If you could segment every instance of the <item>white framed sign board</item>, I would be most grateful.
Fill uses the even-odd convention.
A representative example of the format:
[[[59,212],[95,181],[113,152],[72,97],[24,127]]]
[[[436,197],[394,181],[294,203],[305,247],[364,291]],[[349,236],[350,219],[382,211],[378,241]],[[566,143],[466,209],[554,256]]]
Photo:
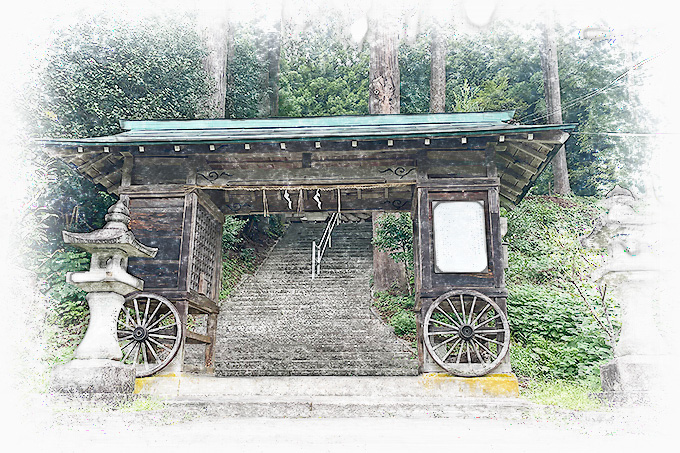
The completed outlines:
[[[474,273],[485,272],[488,266],[487,243],[486,234],[484,201],[436,201],[432,203],[434,262],[435,273]]]

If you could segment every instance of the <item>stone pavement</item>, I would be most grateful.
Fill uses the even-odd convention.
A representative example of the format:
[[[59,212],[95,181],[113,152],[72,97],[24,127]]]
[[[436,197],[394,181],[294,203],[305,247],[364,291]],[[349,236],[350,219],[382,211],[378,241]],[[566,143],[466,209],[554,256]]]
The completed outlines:
[[[321,452],[390,451],[418,451],[435,448],[456,451],[467,448],[484,449],[501,449],[505,452],[572,452],[653,451],[667,446],[674,422],[651,408],[629,408],[606,412],[555,411],[545,407],[519,418],[509,418],[500,413],[493,417],[479,418],[461,415],[438,418],[425,417],[291,418],[231,418],[183,412],[181,406],[169,411],[167,407],[135,412],[107,409],[105,403],[89,404],[84,402],[80,408],[54,400],[48,404],[39,398],[34,401],[29,423],[23,423],[20,430],[10,433],[20,435],[22,451],[78,452],[92,451],[103,452],[172,450],[177,451],[212,449],[216,452],[229,451]],[[6,438],[11,446],[12,435]]]

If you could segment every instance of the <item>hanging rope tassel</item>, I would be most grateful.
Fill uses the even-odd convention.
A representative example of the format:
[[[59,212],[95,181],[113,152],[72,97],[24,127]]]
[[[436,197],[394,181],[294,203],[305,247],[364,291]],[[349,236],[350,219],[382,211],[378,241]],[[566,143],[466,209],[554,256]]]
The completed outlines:
[[[268,202],[267,203],[266,191],[264,190],[262,191],[263,201],[263,213],[264,217],[269,217]]]
[[[315,196],[312,198],[317,202],[318,208],[320,211],[322,208],[322,203],[320,197],[320,193],[318,189],[317,188]]]
[[[292,201],[288,192],[288,190],[285,190],[284,193],[283,197],[288,203],[288,209],[291,210],[292,210]]]
[[[298,198],[297,207],[297,211],[298,213],[302,213],[303,211],[304,200],[303,195],[303,191],[304,190],[300,189]]]

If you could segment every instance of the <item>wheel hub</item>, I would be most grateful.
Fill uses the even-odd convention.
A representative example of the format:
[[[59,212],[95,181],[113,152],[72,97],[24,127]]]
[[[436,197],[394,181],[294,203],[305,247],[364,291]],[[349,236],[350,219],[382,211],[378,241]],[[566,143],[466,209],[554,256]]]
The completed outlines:
[[[140,326],[137,326],[133,331],[132,335],[134,340],[139,341],[143,341],[148,337],[148,333],[144,327]]]
[[[473,328],[469,325],[463,325],[459,330],[459,336],[464,340],[468,341],[474,336],[474,332]]]

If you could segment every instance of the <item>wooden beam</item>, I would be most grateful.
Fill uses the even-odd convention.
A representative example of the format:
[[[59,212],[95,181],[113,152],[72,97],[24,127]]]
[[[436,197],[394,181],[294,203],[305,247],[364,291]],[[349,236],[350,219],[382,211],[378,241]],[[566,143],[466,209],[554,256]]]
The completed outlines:
[[[86,164],[82,166],[78,167],[78,172],[85,173],[90,170],[93,169],[97,170],[98,165],[101,163],[109,160],[109,158],[115,158],[116,155],[110,153],[106,153],[98,159],[92,159]],[[110,161],[112,163],[114,162]]]
[[[119,176],[122,172],[122,168],[119,167],[111,173],[103,174],[94,178],[93,177],[93,182],[99,185],[102,181],[107,180],[111,182],[113,185],[114,181],[111,178]]]
[[[501,181],[501,188],[506,190],[512,193],[517,196],[519,196],[521,194],[521,190],[517,190],[519,189],[516,187],[511,186],[503,181],[502,179]]]
[[[508,143],[509,148],[512,149],[536,159],[540,161],[544,161],[547,157],[547,153],[543,154],[530,147],[518,144],[519,143]]]
[[[210,336],[197,333],[190,330],[186,329],[186,342],[189,344],[212,344],[212,339]]]
[[[308,168],[274,168],[241,170],[241,169],[208,170],[201,169],[196,173],[197,177],[196,182],[198,186],[209,188],[230,185],[253,185],[257,186],[276,185],[305,185],[378,183],[393,182],[415,182],[416,171],[414,166],[377,166],[361,165],[361,161],[357,161],[355,165],[349,166],[318,167]]]
[[[500,152],[496,154],[503,160],[523,170],[528,172],[532,175],[536,173],[537,168],[532,166],[528,163],[514,156],[513,156]]]

